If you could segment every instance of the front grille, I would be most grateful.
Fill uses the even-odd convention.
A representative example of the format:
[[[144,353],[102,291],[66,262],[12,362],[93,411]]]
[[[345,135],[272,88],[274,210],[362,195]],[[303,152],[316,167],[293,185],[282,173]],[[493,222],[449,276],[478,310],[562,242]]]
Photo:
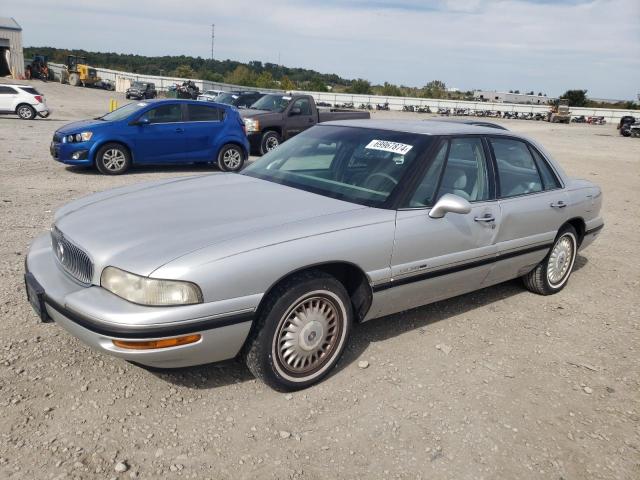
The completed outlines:
[[[61,143],[62,139],[62,135],[55,133],[53,137],[53,142],[56,143]]]
[[[58,228],[54,226],[51,231],[51,235],[53,250],[57,259],[66,272],[74,278],[84,284],[90,284],[93,277],[93,265],[88,255],[81,249],[65,238],[63,234]]]

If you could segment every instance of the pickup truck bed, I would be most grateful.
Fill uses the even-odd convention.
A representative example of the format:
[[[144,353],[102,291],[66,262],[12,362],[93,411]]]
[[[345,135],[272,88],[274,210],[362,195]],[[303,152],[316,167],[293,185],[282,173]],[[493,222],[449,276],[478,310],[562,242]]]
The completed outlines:
[[[319,123],[331,121],[354,119],[370,119],[370,112],[333,109],[318,109],[312,96],[308,95],[295,95],[269,94],[258,101],[249,109],[240,112],[244,120],[251,148],[253,154],[263,154],[275,148],[288,139],[309,128]]]

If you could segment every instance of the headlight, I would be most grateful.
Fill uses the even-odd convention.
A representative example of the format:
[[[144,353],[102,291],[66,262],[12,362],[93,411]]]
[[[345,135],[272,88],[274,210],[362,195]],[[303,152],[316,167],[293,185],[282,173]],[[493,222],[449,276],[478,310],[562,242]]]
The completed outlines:
[[[260,131],[259,122],[258,120],[250,119],[244,119],[244,123],[246,128],[247,133],[258,132]]]
[[[184,281],[155,279],[136,275],[114,267],[106,267],[101,274],[101,286],[107,290],[124,299],[137,304],[157,306],[184,305],[202,303],[202,293],[199,287],[193,283]]]
[[[90,131],[84,131],[86,132],[82,132],[80,135],[82,141],[89,141],[92,137],[93,133]],[[78,141],[80,140],[75,140]],[[77,138],[77,135],[76,136]]]

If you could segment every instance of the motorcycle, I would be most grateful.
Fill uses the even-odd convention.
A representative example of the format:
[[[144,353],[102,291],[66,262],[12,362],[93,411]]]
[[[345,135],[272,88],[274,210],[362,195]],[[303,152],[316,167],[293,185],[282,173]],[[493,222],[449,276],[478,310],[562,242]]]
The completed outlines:
[[[583,115],[579,115],[581,116],[576,116],[571,118],[570,122],[575,123],[587,123],[587,120],[585,116]]]
[[[407,112],[413,112],[415,111],[414,106],[410,105],[403,105],[402,110],[402,111]]]
[[[376,104],[376,110],[379,110],[386,111],[390,110],[388,101],[383,104]]]

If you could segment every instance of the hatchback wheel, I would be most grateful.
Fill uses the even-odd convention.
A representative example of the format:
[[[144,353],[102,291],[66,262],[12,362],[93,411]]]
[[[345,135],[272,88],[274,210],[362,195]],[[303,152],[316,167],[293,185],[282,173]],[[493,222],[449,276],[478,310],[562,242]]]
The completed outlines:
[[[237,172],[243,167],[245,160],[245,155],[241,147],[233,144],[226,144],[220,151],[218,155],[217,165],[221,171],[230,172]]]
[[[131,159],[129,151],[123,145],[115,143],[110,143],[103,146],[96,155],[96,167],[100,173],[108,175],[117,175],[126,172],[129,168],[131,163]]]
[[[574,264],[577,252],[578,243],[576,230],[570,225],[562,228],[558,234],[550,251],[542,262],[536,266],[533,270],[523,277],[526,288],[535,293],[543,295],[548,295],[556,293],[563,289],[567,282],[571,274]]]
[[[19,117],[24,120],[31,120],[35,118],[36,116],[36,111],[30,105],[22,104],[17,107],[16,112]]]
[[[335,278],[321,271],[310,271],[295,276],[274,289],[265,301],[255,325],[254,332],[247,345],[245,360],[250,371],[257,377],[273,388],[280,391],[291,391],[305,388],[319,382],[335,367],[343,352],[351,329],[352,319],[351,301],[343,285]]]

